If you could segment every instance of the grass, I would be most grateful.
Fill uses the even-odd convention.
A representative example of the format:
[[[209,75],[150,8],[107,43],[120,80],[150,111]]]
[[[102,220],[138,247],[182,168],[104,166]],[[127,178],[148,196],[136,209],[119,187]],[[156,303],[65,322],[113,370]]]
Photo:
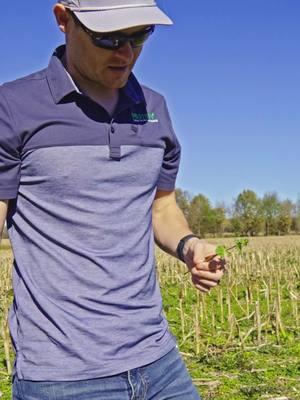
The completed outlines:
[[[225,327],[221,327],[220,320],[217,324],[215,332],[211,335],[211,328],[207,322],[202,325],[202,345],[198,355],[195,350],[195,339],[191,320],[186,320],[186,333],[193,332],[185,341],[181,333],[180,313],[176,306],[176,300],[180,295],[178,288],[174,285],[164,286],[162,290],[165,305],[165,309],[171,329],[178,339],[179,346],[195,384],[204,399],[232,400],[253,399],[268,399],[285,396],[290,399],[300,399],[300,334],[295,331],[281,339],[280,345],[276,344],[276,337],[270,332],[268,340],[260,346],[255,345],[255,335],[253,339],[254,343],[249,342],[245,349],[242,349],[238,343],[238,336],[232,338],[231,343],[227,343],[228,335]],[[185,316],[190,315],[192,306],[196,301],[192,292],[185,297]]]

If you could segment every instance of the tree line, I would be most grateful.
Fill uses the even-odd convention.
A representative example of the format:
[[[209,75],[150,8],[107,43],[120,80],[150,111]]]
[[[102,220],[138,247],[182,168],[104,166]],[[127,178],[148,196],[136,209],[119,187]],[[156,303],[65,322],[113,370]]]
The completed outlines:
[[[253,190],[245,190],[237,196],[232,205],[228,206],[224,203],[220,203],[214,208],[209,199],[202,194],[198,194],[194,197],[188,192],[179,188],[175,190],[177,203],[183,212],[188,221],[190,227],[194,233],[202,237],[209,236],[222,236],[225,234],[230,234],[238,236],[275,235],[284,235],[292,233],[300,233],[300,199],[295,203],[288,199],[281,200],[276,192],[268,192],[261,199]]]
[[[232,204],[228,206],[224,203],[220,203],[213,207],[210,200],[202,194],[198,194],[193,196],[188,192],[178,188],[176,190],[176,197],[177,203],[183,212],[190,226],[194,233],[202,237],[209,236],[222,236],[225,234],[240,236],[273,235],[284,235],[292,233],[300,234],[300,197],[295,204],[290,199],[281,200],[276,192],[268,192],[260,199],[255,192],[251,190],[245,190],[239,194]],[[3,238],[8,237],[6,227],[4,227]]]

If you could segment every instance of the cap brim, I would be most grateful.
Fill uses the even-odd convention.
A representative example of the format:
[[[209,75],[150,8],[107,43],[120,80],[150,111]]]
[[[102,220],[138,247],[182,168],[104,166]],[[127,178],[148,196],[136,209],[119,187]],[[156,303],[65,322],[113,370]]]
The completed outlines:
[[[125,8],[121,9],[92,11],[74,11],[79,20],[89,29],[98,32],[111,32],[143,25],[172,25],[173,21],[156,6],[146,6],[148,7]]]

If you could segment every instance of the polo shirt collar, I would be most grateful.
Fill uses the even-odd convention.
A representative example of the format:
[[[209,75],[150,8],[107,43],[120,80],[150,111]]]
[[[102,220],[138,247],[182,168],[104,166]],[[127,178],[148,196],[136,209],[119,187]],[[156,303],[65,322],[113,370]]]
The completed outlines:
[[[129,77],[128,81],[124,88],[121,89],[121,93],[122,91],[126,96],[129,99],[135,104],[142,103],[146,103],[146,99],[145,99],[143,91],[139,83],[133,73],[131,73]]]
[[[65,69],[62,63],[61,59],[63,56],[65,50],[65,46],[59,46],[54,52],[50,60],[47,71],[47,78],[49,87],[55,103],[57,104],[64,98],[71,93],[77,91],[77,89],[72,82],[67,74]]]
[[[53,97],[55,103],[57,104],[61,101],[68,95],[75,92],[79,93],[79,91],[71,77],[66,70],[61,60],[65,51],[65,44],[56,48],[50,60],[47,70],[47,78],[50,90]],[[143,91],[140,85],[132,72],[129,77],[128,81],[124,88],[121,89],[122,94],[124,94],[129,103],[128,105],[142,103],[146,103]]]

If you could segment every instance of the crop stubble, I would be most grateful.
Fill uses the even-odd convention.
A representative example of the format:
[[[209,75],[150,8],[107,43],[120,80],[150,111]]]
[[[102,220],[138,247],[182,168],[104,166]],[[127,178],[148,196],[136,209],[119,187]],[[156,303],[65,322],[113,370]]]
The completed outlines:
[[[230,257],[228,270],[221,284],[207,295],[202,294],[192,286],[184,264],[157,249],[157,273],[163,296],[164,310],[172,332],[176,335],[179,348],[188,365],[195,383],[206,399],[232,400],[247,399],[270,399],[284,396],[288,399],[300,399],[300,365],[299,361],[300,353],[300,236],[285,237],[251,238],[249,245],[242,255],[234,254]],[[9,400],[13,353],[8,331],[7,320],[8,309],[12,301],[11,278],[12,255],[6,241],[3,241],[0,256],[0,305],[1,329],[0,356],[2,360],[0,367],[0,400]],[[210,242],[230,246],[234,240],[228,239],[214,239]]]

